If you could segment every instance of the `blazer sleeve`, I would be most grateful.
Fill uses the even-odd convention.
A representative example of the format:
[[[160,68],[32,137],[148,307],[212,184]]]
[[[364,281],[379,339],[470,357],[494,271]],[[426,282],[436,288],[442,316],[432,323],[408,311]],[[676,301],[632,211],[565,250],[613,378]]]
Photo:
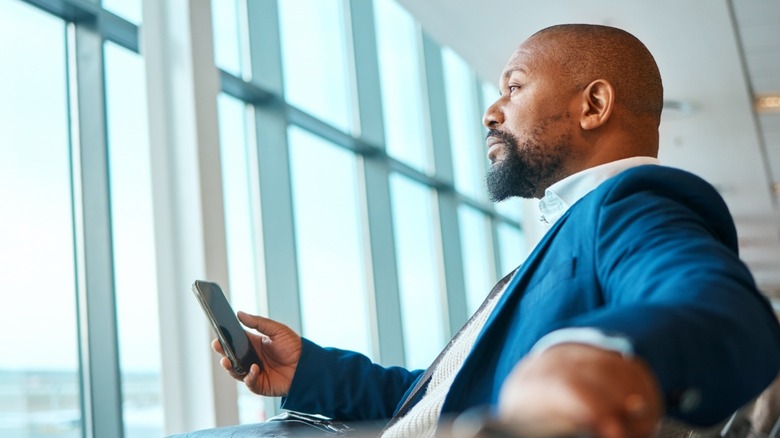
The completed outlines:
[[[423,373],[423,370],[410,371],[400,367],[383,367],[374,363],[364,355],[354,352],[332,348],[324,348],[304,338],[302,352],[288,395],[281,400],[283,409],[322,415],[342,421],[368,421],[390,418],[406,392]]]
[[[712,424],[722,420],[761,391],[777,374],[780,367],[780,328],[770,305],[758,290],[748,269],[739,259],[733,222],[725,204],[711,186],[695,177],[672,173],[658,180],[635,178],[632,183],[614,185],[599,208],[595,238],[596,274],[601,285],[605,307],[569,321],[569,326],[596,327],[607,333],[621,334],[631,340],[635,353],[647,361],[655,372],[666,397],[667,414],[694,424]]]

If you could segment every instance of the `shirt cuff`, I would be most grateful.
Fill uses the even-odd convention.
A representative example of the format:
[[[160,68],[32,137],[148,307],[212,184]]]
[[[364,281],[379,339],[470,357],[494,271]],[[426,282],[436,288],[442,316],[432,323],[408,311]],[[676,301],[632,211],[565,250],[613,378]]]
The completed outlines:
[[[531,354],[538,354],[551,347],[557,345],[564,343],[576,343],[588,345],[619,353],[625,357],[632,357],[634,353],[633,345],[627,337],[621,335],[611,334],[607,334],[597,328],[582,327],[566,328],[553,331],[538,340],[531,350]]]

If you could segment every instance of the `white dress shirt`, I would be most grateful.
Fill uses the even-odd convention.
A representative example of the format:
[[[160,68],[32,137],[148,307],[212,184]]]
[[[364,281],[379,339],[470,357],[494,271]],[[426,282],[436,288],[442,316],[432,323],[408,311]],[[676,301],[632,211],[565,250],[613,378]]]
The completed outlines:
[[[631,157],[590,168],[571,175],[552,185],[545,192],[545,196],[539,201],[539,208],[541,215],[541,221],[549,226],[553,225],[570,207],[590,192],[598,187],[601,183],[625,170],[642,165],[653,164],[661,164],[657,158],[649,157]]]

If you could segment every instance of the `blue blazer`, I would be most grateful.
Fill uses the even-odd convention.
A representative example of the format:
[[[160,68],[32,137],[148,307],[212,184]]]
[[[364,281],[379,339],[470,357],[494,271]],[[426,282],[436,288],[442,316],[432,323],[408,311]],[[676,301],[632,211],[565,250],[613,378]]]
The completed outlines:
[[[515,365],[542,336],[556,329],[568,327],[590,327],[629,338],[636,353],[651,366],[666,398],[666,415],[694,424],[704,425],[719,422],[766,387],[780,371],[780,327],[767,300],[760,294],[747,267],[739,260],[735,227],[725,204],[710,184],[685,171],[659,166],[640,166],[618,174],[581,199],[551,228],[513,278],[482,331],[447,395],[442,413],[458,413],[473,407],[495,407],[502,384]],[[391,417],[423,371],[379,366],[358,353],[320,347],[305,339],[302,354],[288,397],[283,399],[282,408],[322,414],[342,420],[371,420]]]

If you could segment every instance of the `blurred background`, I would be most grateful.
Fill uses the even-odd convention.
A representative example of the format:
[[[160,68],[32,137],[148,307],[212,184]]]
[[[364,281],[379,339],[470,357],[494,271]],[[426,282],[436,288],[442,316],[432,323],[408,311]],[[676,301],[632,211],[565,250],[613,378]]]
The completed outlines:
[[[610,1],[426,0],[0,0],[0,276],[3,282],[0,316],[0,436],[7,437],[146,437],[222,425],[261,421],[277,411],[279,400],[254,396],[225,376],[209,347],[210,329],[189,288],[196,278],[221,283],[235,308],[279,319],[317,343],[360,351],[381,364],[425,368],[480,303],[494,282],[521,263],[540,234],[535,202],[514,200],[495,205],[487,202],[483,179],[487,163],[481,114],[498,95],[497,80],[507,58],[518,44],[542,27],[565,22],[600,23],[624,28],[643,40],[657,59],[666,86],[660,157],[664,164],[690,170],[714,184],[727,201],[738,227],[741,254],[762,290],[780,309],[780,3],[766,0]]]

